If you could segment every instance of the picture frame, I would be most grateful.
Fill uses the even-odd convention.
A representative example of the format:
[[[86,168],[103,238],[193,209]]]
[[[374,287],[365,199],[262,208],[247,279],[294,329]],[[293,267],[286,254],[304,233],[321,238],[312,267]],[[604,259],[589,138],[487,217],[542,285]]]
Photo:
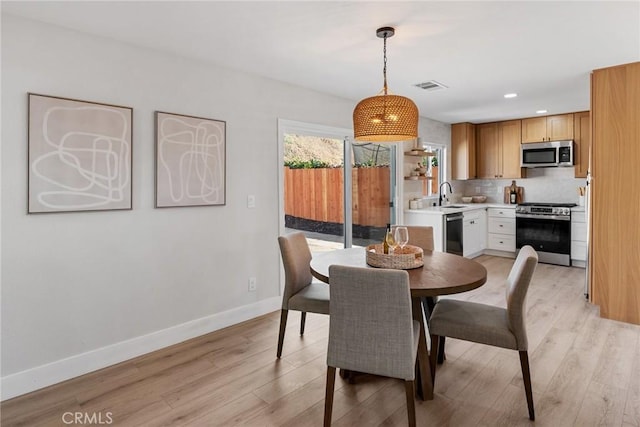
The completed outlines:
[[[226,121],[165,112],[156,111],[155,116],[156,140],[156,208],[226,205]]]
[[[132,139],[133,109],[129,107],[33,93],[28,93],[28,213],[42,213],[117,210],[132,210]]]

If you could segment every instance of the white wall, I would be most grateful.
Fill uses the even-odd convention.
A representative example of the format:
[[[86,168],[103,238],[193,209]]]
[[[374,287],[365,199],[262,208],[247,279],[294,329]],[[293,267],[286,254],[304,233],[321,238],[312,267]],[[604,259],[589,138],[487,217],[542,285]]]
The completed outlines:
[[[277,118],[350,128],[354,102],[266,79],[14,17],[3,14],[2,19],[2,317],[2,400],[20,394],[279,308],[278,190]],[[133,210],[27,215],[27,92],[38,93],[133,107]],[[154,209],[154,147],[153,114],[155,110],[213,118],[227,122],[227,206]],[[247,289],[248,276],[258,277],[258,291],[250,294]],[[256,194],[256,209],[246,209],[247,194]],[[427,120],[422,120],[421,129],[448,126]]]

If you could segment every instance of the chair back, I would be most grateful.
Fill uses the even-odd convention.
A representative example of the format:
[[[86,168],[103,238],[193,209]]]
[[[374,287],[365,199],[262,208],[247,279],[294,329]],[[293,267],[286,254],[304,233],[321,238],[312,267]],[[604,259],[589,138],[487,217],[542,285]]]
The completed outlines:
[[[434,246],[433,227],[429,226],[406,226],[409,236],[409,240],[408,244],[419,247],[426,251],[434,251]],[[392,226],[392,231],[395,231],[396,226]]]
[[[305,235],[301,232],[294,232],[278,237],[278,240],[283,262],[285,273],[285,283],[282,308],[288,310],[288,300],[299,291],[311,283],[313,278],[310,269],[310,264],[312,257]]]
[[[507,286],[506,291],[508,327],[515,336],[517,342],[518,350],[525,351],[528,349],[528,343],[526,331],[525,317],[526,309],[526,297],[530,282],[536,268],[538,261],[538,256],[536,252],[532,247],[527,245],[521,248],[513,266],[507,279]]]
[[[411,301],[408,272],[401,270],[377,269],[331,265],[329,269],[331,295],[329,340],[327,358],[327,364],[334,367],[407,380],[413,380],[415,375],[414,329],[411,310]]]

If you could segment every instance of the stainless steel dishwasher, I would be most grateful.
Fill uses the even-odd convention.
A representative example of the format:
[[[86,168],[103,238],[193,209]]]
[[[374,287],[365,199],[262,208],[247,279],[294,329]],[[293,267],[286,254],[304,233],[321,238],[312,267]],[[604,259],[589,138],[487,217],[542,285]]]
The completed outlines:
[[[444,215],[444,220],[445,224],[444,229],[444,246],[445,252],[463,256],[463,213],[453,213]]]

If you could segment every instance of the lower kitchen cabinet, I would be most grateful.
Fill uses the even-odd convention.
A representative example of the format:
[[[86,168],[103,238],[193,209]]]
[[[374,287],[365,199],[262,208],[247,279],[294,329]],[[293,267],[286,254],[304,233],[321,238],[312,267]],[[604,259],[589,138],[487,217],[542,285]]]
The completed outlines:
[[[499,251],[505,255],[514,255],[516,250],[515,231],[515,209],[503,208],[488,208],[487,213],[488,217],[487,244],[487,249],[492,250]],[[495,255],[500,255],[500,253],[495,253]]]
[[[571,260],[572,266],[581,267],[586,267],[587,253],[587,230],[586,215],[584,211],[572,211],[571,216]]]
[[[485,209],[470,211],[463,213],[463,257],[472,258],[481,255],[486,247],[487,225],[487,215]]]

